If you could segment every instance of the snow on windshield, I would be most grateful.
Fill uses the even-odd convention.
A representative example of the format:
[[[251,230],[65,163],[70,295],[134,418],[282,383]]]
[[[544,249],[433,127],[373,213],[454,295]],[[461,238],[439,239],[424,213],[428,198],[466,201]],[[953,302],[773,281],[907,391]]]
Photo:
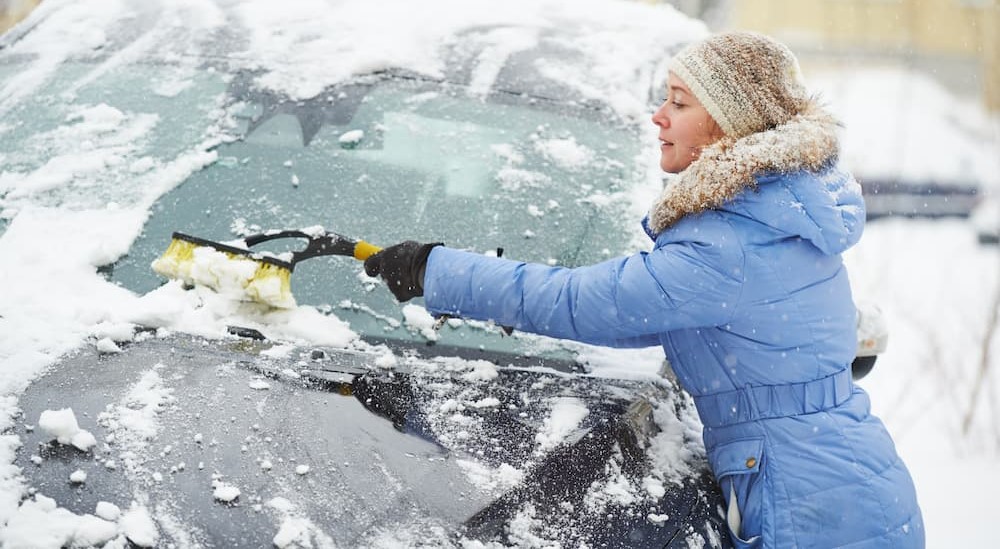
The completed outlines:
[[[35,28],[2,52],[6,60],[31,55],[31,64],[2,72],[0,112],[13,113],[30,106],[33,97],[58,81],[65,105],[57,105],[48,131],[26,138],[35,151],[48,150],[48,161],[38,167],[24,158],[33,151],[4,152],[5,168],[0,172],[1,216],[8,225],[0,243],[5,263],[21,267],[4,269],[1,281],[19,292],[3,296],[5,336],[0,345],[16,373],[3,388],[5,394],[13,393],[49,362],[87,339],[96,323],[151,324],[206,335],[221,335],[226,323],[247,310],[230,304],[190,303],[170,285],[147,296],[135,296],[107,282],[94,270],[122,256],[141,229],[150,207],[159,196],[217,158],[210,148],[224,138],[227,120],[217,118],[219,104],[200,105],[187,126],[203,128],[199,138],[174,156],[160,157],[151,150],[163,123],[157,112],[125,111],[87,99],[88,86],[125,67],[150,58],[176,63],[169,80],[152,82],[161,97],[178,98],[190,87],[195,59],[217,53],[203,48],[229,46],[233,65],[259,70],[258,83],[293,97],[307,97],[354,74],[398,66],[435,76],[444,69],[438,48],[468,30],[519,24],[529,31],[493,31],[483,36],[494,48],[483,61],[494,68],[498,59],[531,45],[537,30],[568,23],[596,29],[572,47],[581,52],[580,59],[568,64],[564,82],[587,96],[610,99],[623,115],[645,115],[648,89],[638,84],[651,80],[650,45],[670,35],[675,42],[698,36],[704,28],[667,8],[652,9],[627,3],[594,1],[568,6],[558,2],[508,2],[486,6],[457,1],[426,3],[397,2],[375,6],[367,2],[299,2],[278,6],[263,0],[234,3],[230,12],[210,2],[172,2],[157,7],[159,19],[153,29],[123,39],[117,33],[136,33],[148,17],[141,5],[124,1],[87,3],[53,0],[42,4],[22,25]],[[270,336],[343,345],[354,339],[347,327],[328,316],[299,311],[277,315],[251,314],[249,318],[268,325]],[[76,71],[69,83],[59,73],[73,59],[98,59],[92,70]],[[214,41],[215,34],[232,26],[243,31],[238,40]],[[0,127],[0,136],[29,131],[21,121]],[[557,159],[579,161],[580,150],[562,146]],[[485,65],[476,77],[481,87],[490,77]]]

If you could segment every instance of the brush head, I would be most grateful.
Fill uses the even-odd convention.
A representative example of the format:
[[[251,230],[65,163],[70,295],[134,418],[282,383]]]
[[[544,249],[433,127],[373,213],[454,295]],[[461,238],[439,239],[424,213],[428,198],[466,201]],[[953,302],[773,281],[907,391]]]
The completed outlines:
[[[289,264],[272,258],[255,256],[251,251],[175,233],[170,244],[161,257],[152,262],[152,267],[154,271],[168,278],[179,280],[190,286],[196,285],[210,288],[221,294],[228,295],[241,300],[257,302],[278,308],[291,308],[297,305],[291,293],[290,282],[292,269]]]

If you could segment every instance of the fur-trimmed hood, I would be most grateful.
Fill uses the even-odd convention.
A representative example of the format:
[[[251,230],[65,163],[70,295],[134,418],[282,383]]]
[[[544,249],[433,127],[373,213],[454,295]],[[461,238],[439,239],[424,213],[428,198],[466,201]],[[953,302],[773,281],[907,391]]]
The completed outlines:
[[[816,171],[833,162],[840,152],[836,131],[839,123],[813,100],[803,112],[782,125],[737,139],[725,137],[703,150],[699,158],[669,182],[649,213],[648,225],[654,234],[658,234],[686,216],[721,207],[745,190],[756,187],[756,176],[768,173],[788,173],[804,171]]]

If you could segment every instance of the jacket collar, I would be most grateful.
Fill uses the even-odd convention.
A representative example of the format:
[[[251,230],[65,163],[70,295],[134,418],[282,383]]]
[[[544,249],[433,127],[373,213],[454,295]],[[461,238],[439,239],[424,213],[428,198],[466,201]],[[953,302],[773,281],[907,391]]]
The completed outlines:
[[[756,176],[769,172],[788,173],[805,170],[816,171],[836,158],[840,152],[836,132],[839,123],[813,100],[805,109],[785,124],[737,139],[725,137],[703,150],[699,158],[666,185],[663,192],[650,210],[648,224],[653,234],[658,234],[686,216],[721,207],[748,188],[756,188]]]

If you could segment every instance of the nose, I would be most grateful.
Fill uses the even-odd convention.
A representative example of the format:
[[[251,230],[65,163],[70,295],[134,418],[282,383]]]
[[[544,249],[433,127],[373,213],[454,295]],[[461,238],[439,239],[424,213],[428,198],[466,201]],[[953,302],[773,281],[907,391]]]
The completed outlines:
[[[665,101],[653,114],[651,118],[652,122],[656,125],[660,127],[665,128],[669,126],[669,119],[666,113],[666,108],[667,104]]]

